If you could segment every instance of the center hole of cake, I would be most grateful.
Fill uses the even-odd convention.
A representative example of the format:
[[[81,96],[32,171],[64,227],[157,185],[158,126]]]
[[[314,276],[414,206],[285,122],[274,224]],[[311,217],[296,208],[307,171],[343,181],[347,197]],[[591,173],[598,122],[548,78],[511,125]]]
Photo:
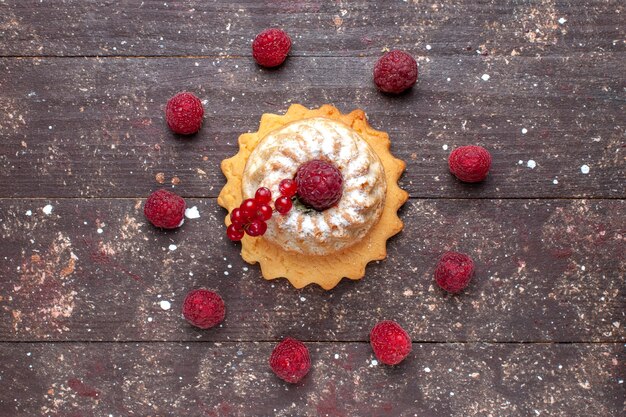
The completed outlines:
[[[297,185],[297,195],[300,202],[307,207],[319,211],[324,211],[336,205],[342,197],[343,189],[343,177],[341,171],[331,162],[319,159],[315,159],[302,164],[298,169],[294,178]]]

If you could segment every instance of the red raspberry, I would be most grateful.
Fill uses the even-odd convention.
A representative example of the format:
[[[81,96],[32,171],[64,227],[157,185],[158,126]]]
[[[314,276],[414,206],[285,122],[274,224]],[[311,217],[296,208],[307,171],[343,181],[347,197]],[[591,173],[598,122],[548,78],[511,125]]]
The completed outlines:
[[[463,146],[453,150],[450,154],[448,162],[450,171],[460,180],[464,182],[473,183],[483,181],[486,177],[489,171],[491,164],[491,155],[484,147],[471,145],[469,146]]]
[[[225,316],[225,306],[221,297],[215,292],[204,289],[197,289],[189,292],[184,300],[182,313],[187,321],[191,324],[202,329],[207,329],[215,326],[222,322]]]
[[[295,178],[297,185],[297,191],[298,197],[302,203],[319,211],[325,210],[336,204],[340,199],[342,195],[342,190],[343,178],[341,173],[334,165],[322,160],[312,160],[305,163],[298,168]]]
[[[447,252],[443,254],[438,263],[435,272],[435,280],[440,287],[446,291],[453,293],[458,293],[467,287],[473,275],[474,269],[474,265],[473,261],[468,255],[456,252]]]
[[[259,65],[266,67],[276,67],[282,64],[285,60],[291,48],[291,40],[287,33],[279,29],[270,28],[272,29],[267,29],[257,35],[252,44],[253,57]]]
[[[300,341],[290,338],[286,338],[275,347],[270,357],[269,363],[272,370],[279,378],[291,383],[297,383],[310,371],[310,360],[308,348]]]
[[[418,67],[414,58],[407,53],[399,50],[393,50],[382,56],[377,62],[374,68],[374,82],[382,92],[398,94],[410,88],[416,83],[418,75]]]
[[[200,130],[202,124],[204,112],[202,103],[194,94],[187,92],[181,92],[172,97],[168,102],[166,108],[166,120],[171,130],[175,133],[183,135],[189,135],[195,133]]]
[[[387,320],[380,322],[374,326],[370,334],[370,342],[373,350],[378,360],[383,363],[389,365],[396,365],[405,359],[411,351],[412,343],[408,333],[396,322]]]
[[[154,226],[166,229],[173,229],[182,225],[184,221],[184,216],[186,204],[183,198],[171,192],[164,189],[159,189],[151,194],[146,201],[144,207],[144,215]]]

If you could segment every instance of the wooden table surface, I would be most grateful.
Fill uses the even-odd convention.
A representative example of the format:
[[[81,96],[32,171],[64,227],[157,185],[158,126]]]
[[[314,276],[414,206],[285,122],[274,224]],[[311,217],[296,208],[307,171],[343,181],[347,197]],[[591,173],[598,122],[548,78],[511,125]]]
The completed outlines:
[[[396,0],[96,1],[0,0],[0,416],[95,416],[623,416],[625,395],[626,185],[625,138],[626,8],[620,0]],[[362,107],[374,127],[390,133],[393,152],[408,163],[401,184],[412,196],[400,212],[406,230],[388,242],[389,259],[370,265],[363,281],[345,282],[328,293],[315,286],[296,291],[284,280],[264,281],[257,267],[243,263],[238,245],[227,241],[216,197],[224,182],[218,163],[236,152],[238,135],[257,128],[262,113],[283,113],[292,102],[314,107],[330,102],[345,112]],[[397,47],[412,53],[420,63],[420,82],[408,93],[394,98],[377,92],[371,80],[372,66],[382,52]],[[142,201],[159,187],[172,188],[200,211],[200,218],[187,221],[180,230],[165,232],[151,227],[142,216]],[[162,113],[167,99],[179,90],[192,90],[206,101],[204,129],[192,139],[181,139],[168,131]],[[369,329],[381,319],[398,320],[414,340],[412,355],[398,367],[377,365],[368,342]],[[313,369],[299,385],[289,385],[274,377],[267,364],[272,347],[286,335],[304,340],[311,350]],[[227,318],[219,328],[200,332],[181,319],[181,301],[190,289],[203,286],[217,290],[227,302]],[[438,255],[451,248],[473,255],[478,267],[474,281],[462,295],[447,296],[433,284],[432,274]],[[484,183],[475,186],[459,183],[446,171],[449,150],[464,144],[482,144],[493,153],[492,173]],[[250,43],[256,33],[269,26],[283,27],[293,37],[293,50],[285,65],[276,70],[259,69],[251,57]]]

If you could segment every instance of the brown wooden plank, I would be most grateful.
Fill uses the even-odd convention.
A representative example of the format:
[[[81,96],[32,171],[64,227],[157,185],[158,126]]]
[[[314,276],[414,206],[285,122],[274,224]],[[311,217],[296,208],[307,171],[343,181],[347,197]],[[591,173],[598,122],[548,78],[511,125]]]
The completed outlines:
[[[623,32],[623,5],[617,0],[538,0],[524,1],[510,0],[492,1],[454,0],[445,2],[358,0],[348,2],[251,0],[234,2],[226,0],[216,1],[102,1],[96,2],[70,1],[6,0],[1,3],[0,24],[0,55],[65,56],[97,55],[101,56],[122,55],[206,55],[251,56],[250,43],[255,34],[267,27],[278,26],[287,30],[294,39],[293,55],[378,55],[383,48],[404,48],[423,55],[455,54],[526,55],[566,54],[584,51],[624,51]]]
[[[266,365],[274,343],[190,343],[149,343],[139,344],[117,343],[80,344],[68,343],[5,343],[0,350],[2,382],[9,383],[11,388],[0,390],[0,417],[45,416],[221,416],[358,416],[362,417],[403,416],[455,417],[480,416],[590,416],[617,417],[622,415],[624,402],[624,350],[620,344],[501,345],[467,344],[415,344],[413,353],[400,365],[392,368],[373,364],[373,355],[368,343],[309,343],[313,370],[297,385],[288,385],[274,376]]]
[[[621,74],[626,70],[624,55],[582,54],[573,61],[559,58],[443,57],[422,62],[421,82],[411,93],[400,97],[388,97],[377,92],[371,81],[372,58],[293,58],[281,71],[266,72],[255,67],[248,59],[0,59],[2,70],[0,108],[7,115],[0,120],[0,176],[10,180],[0,182],[0,197],[136,197],[146,195],[156,184],[157,173],[163,173],[168,184],[175,176],[180,180],[179,192],[186,196],[215,197],[224,182],[218,163],[236,152],[237,137],[244,132],[257,129],[260,116],[267,112],[282,113],[293,102],[315,107],[331,102],[344,111],[363,107],[375,127],[390,132],[394,152],[409,164],[401,184],[415,197],[625,197],[626,164],[623,154],[624,123]],[[206,125],[194,139],[175,139],[163,121],[163,107],[170,95],[183,89],[195,90],[206,102]],[[459,183],[447,171],[447,156],[453,147],[473,143],[482,144],[492,151],[494,160],[492,174],[486,182],[475,187]],[[580,172],[583,165],[591,167],[588,175]],[[530,159],[536,163],[534,170],[527,166]],[[481,79],[482,74],[491,74],[488,82]]]
[[[173,232],[161,232],[145,223],[140,200],[125,199],[0,200],[2,255],[0,259],[0,340],[136,341],[174,341],[181,340],[244,341],[275,340],[287,333],[311,341],[366,341],[371,327],[380,319],[397,319],[405,325],[416,341],[506,341],[523,342],[624,341],[626,200],[410,200],[401,212],[406,229],[388,244],[389,259],[369,266],[366,277],[360,282],[343,282],[330,293],[313,286],[297,291],[284,280],[264,281],[257,266],[246,265],[239,256],[239,245],[227,241],[222,223],[224,212],[213,200],[188,199],[189,206],[197,206],[201,216]],[[187,291],[202,285],[218,290],[227,303],[227,317],[221,328],[210,331],[195,331],[180,318],[181,303]],[[433,282],[432,273],[439,255],[449,248],[472,254],[477,264],[476,279],[462,296],[446,296]],[[170,301],[172,309],[164,310],[159,302]],[[50,204],[51,214],[45,215],[41,209]]]

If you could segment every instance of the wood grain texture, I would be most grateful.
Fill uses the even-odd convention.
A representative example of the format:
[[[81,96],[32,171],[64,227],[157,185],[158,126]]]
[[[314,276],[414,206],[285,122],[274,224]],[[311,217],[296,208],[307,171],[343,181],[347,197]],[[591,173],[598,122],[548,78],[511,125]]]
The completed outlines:
[[[0,341],[0,417],[182,416],[419,417],[623,416],[625,396],[626,230],[625,90],[626,50],[623,1],[615,0],[358,0],[340,1],[300,0],[143,0],[0,0]],[[264,282],[257,267],[242,263],[238,246],[224,238],[223,216],[214,199],[224,183],[218,163],[236,152],[238,135],[256,129],[262,113],[283,113],[292,102],[314,107],[331,102],[343,111],[364,108],[373,127],[390,133],[393,153],[408,163],[401,184],[413,197],[400,212],[407,228],[388,243],[389,259],[369,266],[364,281],[343,282],[330,293],[313,286],[296,291],[285,281]],[[384,51],[397,48],[411,52],[419,61],[420,79],[413,91],[395,98],[378,93],[371,80],[374,62]],[[171,186],[202,214],[171,233],[156,230],[143,220],[141,202],[153,189]],[[300,385],[286,386],[268,370],[267,359],[275,343],[287,335],[306,341],[313,356],[312,372]],[[397,368],[376,365],[368,341],[369,329],[382,318],[398,320],[415,341],[413,354]],[[205,127],[193,138],[179,138],[168,132],[162,112],[168,98],[180,90],[192,90],[205,101]],[[181,301],[190,289],[202,286],[217,290],[226,300],[227,317],[219,329],[195,330],[180,317]],[[450,248],[472,254],[478,267],[475,279],[463,294],[449,297],[433,285],[432,272],[439,255]],[[489,179],[480,185],[461,184],[448,173],[447,156],[455,146],[480,143],[492,152],[494,163]],[[270,72],[254,65],[249,44],[256,33],[269,26],[283,27],[294,39],[291,55],[282,68]]]
[[[541,415],[556,417],[587,416],[617,417],[622,415],[624,400],[624,350],[619,344],[557,344],[503,344],[414,344],[412,354],[396,368],[373,364],[373,356],[369,343],[308,343],[312,360],[312,370],[299,385],[288,385],[271,374],[267,362],[274,343],[149,343],[145,344],[109,343],[87,344],[61,343],[38,344],[24,343],[6,343],[0,351],[2,381],[12,381],[9,389],[0,390],[0,417],[22,417],[38,415],[66,417],[119,416],[198,416],[231,417],[240,416],[359,417],[408,416],[449,417],[488,416],[510,417]]]
[[[388,243],[388,259],[369,266],[362,282],[344,282],[328,293],[315,286],[296,291],[284,280],[264,281],[257,266],[246,265],[240,258],[238,245],[227,240],[222,222],[225,212],[213,200],[188,199],[188,206],[198,206],[201,218],[187,221],[180,230],[166,233],[150,226],[144,219],[139,199],[0,200],[2,251],[0,262],[0,340],[135,341],[176,341],[181,340],[248,341],[276,340],[287,335],[311,341],[366,341],[371,327],[381,319],[396,319],[404,325],[415,340],[433,341],[566,342],[624,341],[626,201],[615,200],[410,200],[400,212],[407,228]],[[197,332],[180,318],[180,308],[186,292],[201,285],[217,290],[226,300],[227,318],[219,329]],[[471,254],[477,265],[476,278],[461,296],[447,296],[433,283],[432,272],[440,254],[451,249]],[[164,299],[172,304],[168,311],[159,306]],[[41,209],[49,204],[53,210],[46,216]]]
[[[347,2],[311,0],[293,2],[288,0],[268,1],[249,0],[233,2],[228,0],[210,1],[193,0],[183,1],[71,1],[5,0],[0,3],[0,35],[0,55],[61,56],[80,56],[87,55],[110,56],[126,55],[143,56],[202,55],[251,56],[250,44],[256,34],[267,27],[276,26],[286,29],[294,39],[292,56],[334,56],[379,55],[383,48],[403,48],[417,54],[442,55],[474,55],[478,52],[491,55],[557,55],[591,51],[600,52],[624,51],[623,4],[618,0],[504,0],[492,1],[454,0],[443,2],[428,1],[354,0]]]
[[[365,110],[373,127],[390,133],[394,153],[409,164],[401,182],[412,197],[475,198],[565,197],[622,198],[626,195],[626,161],[623,154],[624,128],[624,99],[621,76],[626,68],[626,54],[602,55],[578,54],[575,59],[511,57],[451,56],[421,59],[421,81],[410,93],[394,98],[378,93],[371,81],[372,58],[293,58],[279,71],[260,70],[248,59],[2,59],[0,110],[7,114],[0,121],[0,175],[9,180],[0,182],[0,196],[18,197],[144,197],[161,181],[179,181],[178,191],[186,196],[215,197],[224,182],[219,166],[220,161],[236,153],[239,134],[257,129],[262,113],[283,113],[292,102],[314,107],[330,102],[346,112],[358,107]],[[194,90],[206,103],[205,127],[193,138],[176,138],[166,127],[162,110],[169,97],[179,90]],[[482,144],[492,152],[494,162],[489,180],[473,187],[459,182],[448,173],[447,156],[454,147],[469,144]],[[581,172],[581,166],[588,165],[591,171],[586,175]],[[491,74],[488,82],[481,79],[482,74]]]

